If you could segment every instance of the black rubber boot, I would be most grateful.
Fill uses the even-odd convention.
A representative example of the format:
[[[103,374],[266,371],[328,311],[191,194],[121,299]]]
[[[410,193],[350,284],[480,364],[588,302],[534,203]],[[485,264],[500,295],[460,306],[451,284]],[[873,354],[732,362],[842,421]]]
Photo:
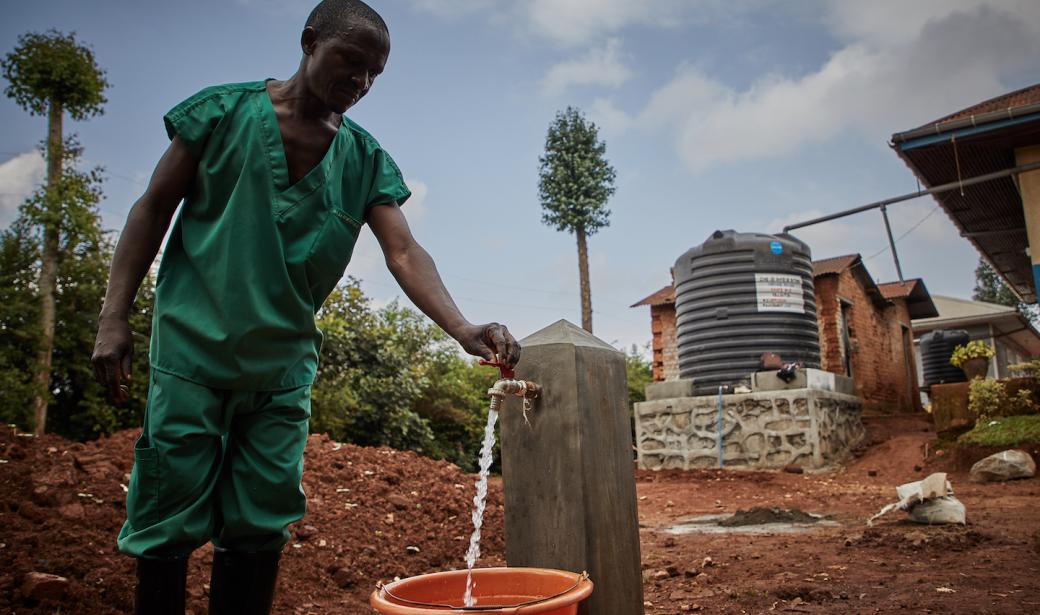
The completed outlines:
[[[209,597],[209,615],[268,615],[271,610],[277,577],[280,552],[241,552],[216,548],[214,554]]]
[[[135,597],[135,615],[183,615],[185,611],[185,588],[188,557],[181,558],[159,559],[137,558],[137,585]]]

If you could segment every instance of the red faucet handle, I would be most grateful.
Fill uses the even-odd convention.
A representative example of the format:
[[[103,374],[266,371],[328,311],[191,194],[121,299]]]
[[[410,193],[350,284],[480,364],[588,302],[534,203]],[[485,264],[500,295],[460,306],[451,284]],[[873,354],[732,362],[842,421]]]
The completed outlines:
[[[488,361],[485,359],[480,359],[478,363],[481,365],[487,365],[497,367],[500,372],[501,378],[506,379],[513,379],[515,375],[513,370],[508,368],[502,363],[495,361]]]

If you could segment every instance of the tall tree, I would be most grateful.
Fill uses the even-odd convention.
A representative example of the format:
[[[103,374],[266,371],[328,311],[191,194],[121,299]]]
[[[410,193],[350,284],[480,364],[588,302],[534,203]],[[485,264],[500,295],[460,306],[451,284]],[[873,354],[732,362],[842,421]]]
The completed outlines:
[[[1021,302],[995,270],[981,258],[975,271],[976,281],[973,296],[974,300],[998,304],[1017,308],[1020,313],[1036,327],[1040,323],[1040,310],[1036,304],[1028,304]]]
[[[981,258],[975,272],[976,280],[973,295],[974,300],[1015,307],[1019,305],[1019,300],[991,266]]]
[[[588,263],[587,238],[609,224],[610,211],[606,207],[606,202],[614,192],[615,171],[605,157],[606,145],[599,139],[597,127],[575,108],[568,107],[563,111],[558,113],[548,130],[544,155],[540,157],[539,194],[543,211],[542,222],[558,230],[574,233],[577,239],[582,317],[582,327],[592,333],[592,310]]]
[[[97,317],[104,295],[113,246],[102,230],[97,205],[101,196],[100,169],[78,170],[76,160],[80,148],[69,138],[62,147],[66,162],[59,186],[61,211],[56,288],[55,332],[48,392],[47,430],[80,441],[140,424],[147,392],[147,378],[130,381],[129,403],[119,409],[106,402],[104,389],[94,380],[90,360],[97,328]],[[0,235],[0,381],[0,422],[25,426],[33,424],[32,402],[37,394],[34,378],[35,354],[39,336],[39,277],[45,218],[49,215],[45,186],[40,188],[21,206],[18,217]],[[151,324],[152,284],[149,275],[143,284],[130,317],[131,326],[141,345],[146,346]],[[147,353],[134,353],[133,373],[148,373]]]
[[[54,341],[56,286],[63,204],[61,187],[64,161],[62,120],[66,111],[75,121],[102,114],[102,105],[107,101],[103,94],[108,85],[104,71],[97,66],[92,50],[76,42],[74,33],[66,34],[55,30],[44,33],[26,33],[19,37],[17,47],[0,61],[0,69],[8,84],[4,93],[32,115],[48,115],[46,191],[43,201],[45,214],[41,218],[43,237],[38,284],[40,303],[40,317],[35,370],[36,394],[33,401],[34,429],[37,434],[45,432]]]

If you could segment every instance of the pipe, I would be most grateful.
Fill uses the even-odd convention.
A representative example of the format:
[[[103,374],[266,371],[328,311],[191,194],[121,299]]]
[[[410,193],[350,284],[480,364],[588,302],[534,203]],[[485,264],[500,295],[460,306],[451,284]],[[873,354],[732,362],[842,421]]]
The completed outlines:
[[[719,469],[724,468],[723,427],[724,429],[723,412],[723,392],[726,385],[721,385],[718,390],[717,405],[717,432],[716,437],[718,452],[718,459]]]
[[[783,234],[795,229],[806,227],[893,204],[936,193],[948,191],[1030,171],[1040,169],[1040,162],[1035,162],[969,178],[962,181],[957,181],[871,203],[825,216],[783,227]]]
[[[899,282],[903,283],[904,279],[893,236],[889,219],[887,212],[887,206],[883,205],[879,208],[883,217],[887,235],[890,246],[890,250],[893,256],[894,262],[898,277]]]
[[[524,398],[524,402],[523,409],[526,417],[526,413],[531,407],[531,401],[539,397],[542,388],[537,384],[531,381],[510,379],[500,379],[488,390],[488,394],[491,398],[490,409],[497,412],[503,400],[506,396],[513,395]]]

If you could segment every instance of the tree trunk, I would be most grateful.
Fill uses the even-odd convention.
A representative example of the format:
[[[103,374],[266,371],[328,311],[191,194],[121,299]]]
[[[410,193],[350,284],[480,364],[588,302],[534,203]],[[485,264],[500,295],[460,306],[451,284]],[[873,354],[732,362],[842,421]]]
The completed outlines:
[[[40,331],[35,378],[36,396],[33,401],[35,423],[34,432],[38,435],[45,433],[50,384],[55,324],[55,298],[59,243],[59,225],[61,205],[57,191],[62,172],[63,151],[62,126],[63,106],[52,100],[50,106],[48,122],[47,169],[45,205],[46,213],[40,275],[38,284],[41,304],[40,321]]]
[[[576,229],[577,244],[578,248],[579,270],[581,302],[582,322],[582,328],[591,334],[593,332],[592,327],[592,315],[591,298],[586,237],[583,225]]]

